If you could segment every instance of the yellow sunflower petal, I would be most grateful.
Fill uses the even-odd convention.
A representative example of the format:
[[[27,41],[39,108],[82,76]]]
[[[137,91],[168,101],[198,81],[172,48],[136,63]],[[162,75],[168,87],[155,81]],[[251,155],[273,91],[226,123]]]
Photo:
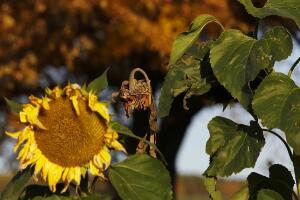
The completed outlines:
[[[78,103],[77,96],[71,96],[70,99],[72,102],[72,104],[76,112],[77,116],[80,116],[80,112]]]
[[[98,169],[102,169],[103,170],[104,169],[104,165],[102,161],[102,159],[100,155],[100,154],[96,155],[95,155],[93,159],[93,163]]]
[[[92,111],[98,112],[106,121],[110,121],[110,118],[108,109],[106,104],[101,102],[98,102],[97,97],[97,96],[90,92],[88,95],[89,95],[89,107],[90,107]]]
[[[106,169],[109,165],[111,161],[111,157],[109,153],[109,150],[105,147],[106,148],[102,148],[99,153],[99,157],[100,156],[102,161],[104,165],[104,169]]]
[[[69,168],[65,168],[62,174],[62,179],[65,183],[69,170]]]
[[[71,181],[72,183],[73,178],[74,180],[75,172],[75,168],[73,167],[71,168],[69,168],[68,174],[66,180],[66,181],[70,183]]]
[[[16,152],[22,143],[23,143],[30,138],[33,134],[33,130],[29,127],[27,127],[21,131],[20,132],[17,143],[15,145],[13,149],[14,152]]]
[[[63,92],[63,90],[58,87],[56,87],[52,90],[48,91],[48,95],[53,98],[56,99],[57,99],[62,96]]]
[[[5,131],[5,134],[12,138],[17,139],[22,131],[23,130],[17,132],[13,132],[15,133]]]
[[[112,141],[118,139],[118,137],[119,137],[117,132],[113,130],[109,127],[108,128],[106,135],[105,133],[105,138],[108,139],[110,139]]]
[[[27,116],[26,113],[21,111],[19,114],[20,122],[24,123],[28,122],[27,120]]]
[[[45,159],[42,157],[38,160],[37,161],[35,165],[34,175],[35,173],[35,175],[39,174],[45,163]]]
[[[92,161],[91,160],[89,167],[90,173],[93,175],[97,176],[99,173],[99,168],[98,168],[94,165]]]
[[[46,160],[42,168],[42,177],[46,182],[48,174],[50,167],[50,162],[47,160]]]
[[[81,168],[80,167],[76,167],[74,170],[74,180],[77,186],[78,185],[80,184],[81,176]]]
[[[52,192],[55,192],[56,190],[56,185],[60,179],[62,175],[62,168],[58,166],[52,165],[51,168],[51,173],[48,173],[48,183]]]
[[[40,122],[38,118],[39,112],[39,107],[36,107],[30,104],[27,104],[24,108],[22,112],[20,112],[20,118],[21,122],[25,122],[24,123],[28,122],[34,125],[35,125],[40,128],[46,130],[46,127]]]
[[[42,102],[42,107],[46,110],[50,110],[49,102],[52,100],[47,97],[43,97]]]
[[[113,148],[118,151],[123,151],[121,152],[127,153],[126,150],[121,143],[120,143],[116,140],[115,140],[108,145],[112,148]]]

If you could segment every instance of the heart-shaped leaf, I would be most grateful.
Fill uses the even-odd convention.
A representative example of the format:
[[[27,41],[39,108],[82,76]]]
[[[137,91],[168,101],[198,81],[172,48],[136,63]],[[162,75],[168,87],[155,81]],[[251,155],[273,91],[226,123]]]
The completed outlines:
[[[209,122],[208,127],[210,133],[210,137],[206,145],[206,151],[211,157],[210,164],[208,168],[205,173],[209,176],[229,176],[234,173],[238,173],[245,168],[254,167],[256,161],[265,142],[262,132],[257,124],[253,123],[249,126],[238,124],[226,118],[220,117],[215,117]]]
[[[287,140],[297,154],[300,154],[300,104],[300,89],[289,77],[284,74],[280,73],[272,73],[265,78],[262,82],[258,88],[255,93],[254,98],[252,103],[255,114],[262,120],[262,124],[266,126],[270,129],[279,128],[286,133]]]

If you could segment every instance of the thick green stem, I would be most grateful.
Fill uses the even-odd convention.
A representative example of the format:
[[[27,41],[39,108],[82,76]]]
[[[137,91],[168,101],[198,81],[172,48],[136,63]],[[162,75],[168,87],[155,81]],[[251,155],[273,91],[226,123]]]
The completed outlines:
[[[293,71],[300,61],[300,56],[294,63],[290,69],[288,73],[288,76],[291,77]]]

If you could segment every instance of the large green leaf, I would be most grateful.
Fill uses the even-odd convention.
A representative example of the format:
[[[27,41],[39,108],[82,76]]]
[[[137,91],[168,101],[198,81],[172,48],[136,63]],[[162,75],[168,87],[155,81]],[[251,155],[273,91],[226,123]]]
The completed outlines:
[[[289,77],[282,73],[273,73],[268,75],[259,86],[255,93],[252,104],[255,114],[260,118],[263,125],[271,129],[276,128],[280,128],[281,120],[281,113],[283,113],[283,109],[286,101],[289,96],[293,90],[297,88],[295,84]]]
[[[1,200],[16,200],[18,199],[20,194],[27,183],[30,179],[33,173],[33,168],[27,168],[22,171],[18,172],[12,179],[4,189],[1,194],[0,197]]]
[[[211,65],[214,73],[219,82],[231,93],[233,97],[237,98],[241,104],[245,107],[249,104],[251,95],[250,89],[248,85],[249,81],[254,79],[260,69],[260,65],[253,69],[248,63],[248,58],[251,52],[251,50],[256,40],[243,34],[243,33],[237,30],[225,30],[211,48],[210,55]]]
[[[177,36],[177,37],[173,44],[170,57],[169,66],[171,66],[175,64],[194,43],[195,43],[204,27],[209,23],[214,22],[218,24],[223,28],[223,27],[217,19],[213,16],[206,14],[205,14],[198,16],[191,24],[189,30],[186,32],[184,32]]]
[[[90,85],[87,86],[87,90],[90,91],[92,90],[93,91],[97,93],[98,93],[105,89],[106,87],[107,89],[108,84],[107,77],[107,73],[108,69],[106,69],[100,76],[88,84]]]
[[[249,175],[247,179],[248,181],[249,192],[250,196],[249,200],[256,200],[258,197],[259,191],[263,189],[268,189],[273,190],[279,193],[286,200],[292,200],[293,192],[294,181],[292,176],[290,172],[283,166],[277,164],[270,166],[269,173],[269,177],[264,176],[254,172]]]
[[[272,190],[267,189],[263,189],[258,193],[258,197],[257,200],[284,200],[282,196],[278,193]]]
[[[256,91],[254,98],[252,103],[255,114],[261,119],[263,125],[267,126],[270,129],[275,128],[279,128],[286,133],[288,143],[293,147],[294,151],[298,154],[300,154],[300,94],[300,90],[290,78],[284,74],[280,73],[272,73],[264,79]]]
[[[184,92],[186,92],[184,99],[184,108],[188,109],[186,103],[187,99],[194,95],[201,95],[205,93],[210,90],[211,85],[205,81],[207,80],[201,77],[200,70],[200,64],[204,57],[209,51],[209,47],[210,43],[202,43],[197,50],[196,55],[186,55],[170,68],[166,76],[163,84],[159,101],[159,114],[162,118],[168,115],[172,105],[172,103],[175,97]]]
[[[209,166],[205,173],[209,176],[222,176],[220,177],[228,176],[234,173],[237,173],[244,169],[244,168],[253,167],[265,142],[262,132],[258,126],[258,125],[252,122],[250,126],[238,124],[226,118],[220,117],[215,117],[209,122],[208,127],[210,133],[210,137],[206,145],[206,151],[211,157],[211,161]]]
[[[214,73],[219,82],[231,93],[233,97],[237,98],[242,105],[247,108],[252,98],[252,93],[249,82],[255,79],[260,70],[273,67],[275,61],[279,61],[289,56],[292,50],[292,42],[291,37],[287,30],[281,27],[275,27],[267,32],[261,40],[257,41],[254,39],[245,35],[241,32],[237,30],[228,30],[223,32],[217,41],[213,43],[210,53],[211,65]]]
[[[112,165],[109,169],[109,179],[121,198],[125,200],[168,200],[172,199],[171,179],[168,172],[164,166],[160,161],[149,156],[144,154],[140,154],[138,155],[134,155],[129,157],[125,160],[119,163]]]
[[[268,0],[264,6],[265,7],[259,8],[254,7],[252,2],[250,1],[252,0],[239,0],[239,2],[243,4],[245,7],[248,13],[258,18],[263,18],[271,15],[275,15],[294,20],[298,27],[300,28],[300,11],[299,13],[300,7],[300,1],[298,0]]]
[[[286,134],[287,142],[292,146],[295,153],[299,155],[300,155],[300,88],[298,88],[293,90],[289,95],[286,101],[281,114],[281,128]]]
[[[209,197],[213,200],[222,200],[222,197],[220,191],[218,191],[216,187],[217,181],[218,180],[214,177],[209,177],[204,174],[203,178],[203,182],[205,187],[209,194]]]

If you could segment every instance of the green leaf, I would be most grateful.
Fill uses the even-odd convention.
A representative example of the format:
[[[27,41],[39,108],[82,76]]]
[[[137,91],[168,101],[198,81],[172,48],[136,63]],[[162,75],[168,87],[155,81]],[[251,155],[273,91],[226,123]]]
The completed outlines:
[[[109,123],[109,127],[120,134],[124,135],[125,136],[129,137],[142,141],[150,146],[156,150],[156,151],[159,155],[163,162],[166,163],[165,157],[163,155],[154,143],[152,143],[145,139],[135,135],[129,128],[117,122],[113,121]]]
[[[173,44],[170,57],[169,66],[171,66],[177,62],[184,54],[197,40],[201,32],[206,25],[212,22],[214,22],[218,24],[223,28],[223,27],[219,21],[213,16],[207,14],[203,14],[203,15],[198,16],[191,24],[188,31],[184,32],[177,36],[177,37]]]
[[[119,163],[112,165],[109,169],[109,179],[121,198],[125,200],[129,199],[136,200],[168,200],[172,199],[171,179],[168,172],[164,166],[160,161],[149,156],[144,154],[140,154],[131,156]]]
[[[204,57],[209,51],[209,47],[210,43],[202,43],[197,50],[196,55],[186,55],[170,68],[166,76],[163,84],[159,101],[159,114],[162,118],[168,115],[172,105],[172,103],[175,97],[184,92],[186,92],[183,102],[185,109],[188,109],[187,104],[187,99],[194,95],[201,95],[209,91],[212,86],[206,82],[206,79],[201,77],[200,70],[200,64]]]
[[[214,177],[209,177],[204,174],[203,178],[203,182],[205,187],[208,192],[211,199],[214,200],[221,200],[222,198],[221,193],[217,190],[216,186],[217,182],[217,179]]]
[[[293,90],[297,88],[295,84],[289,77],[282,73],[272,73],[265,78],[259,86],[255,93],[252,104],[255,114],[261,119],[261,123],[266,126],[270,129],[276,128],[280,128],[281,120],[281,114],[283,110],[285,103],[288,97]]]
[[[286,101],[281,114],[281,127],[280,127],[286,134],[287,142],[292,146],[295,153],[299,155],[300,155],[300,104],[299,106],[300,100],[300,88],[298,88],[293,90],[289,95]]]
[[[267,32],[262,39],[258,41],[245,35],[237,30],[230,30],[224,31],[216,42],[212,45],[210,53],[211,65],[214,73],[219,82],[231,93],[233,97],[237,98],[242,105],[247,108],[252,98],[252,93],[250,86],[250,81],[254,80],[260,71],[267,68],[271,69],[273,66],[275,61],[278,61],[288,57],[292,51],[292,40],[290,35],[286,29],[282,27],[275,27]]]
[[[6,98],[5,96],[4,98],[7,104],[10,108],[12,112],[19,113],[22,109],[22,105],[15,102]]]
[[[0,199],[3,200],[16,200],[18,199],[20,194],[27,183],[30,179],[33,173],[33,168],[27,168],[22,171],[19,171],[12,179],[4,189],[1,194]]]
[[[233,195],[230,199],[231,200],[249,200],[249,191],[248,187],[243,187],[243,188]]]
[[[252,122],[250,126],[238,124],[226,118],[220,117],[215,117],[209,122],[208,127],[210,133],[210,137],[206,145],[206,151],[211,157],[210,165],[209,166],[205,173],[209,176],[229,176],[234,173],[238,173],[245,168],[254,167],[256,161],[258,157],[262,147],[264,146],[265,142],[262,132],[258,125]]]
[[[104,89],[108,87],[107,74],[108,69],[106,69],[100,76],[88,84],[87,89],[87,91],[91,91],[91,90],[97,93],[99,93],[104,90]]]
[[[268,127],[269,129],[278,128],[285,132],[287,138],[287,142],[292,146],[294,151],[298,154],[300,154],[300,108],[299,104],[300,100],[300,89],[296,85],[289,77],[284,74],[280,73],[272,73],[265,78],[257,89],[252,103],[255,114],[260,118],[263,125]]]
[[[271,51],[271,52],[272,58],[273,60],[278,61],[285,59],[292,53],[293,46],[291,34],[288,31],[288,30],[281,26],[276,26],[278,27],[274,27],[268,31],[267,31],[262,40],[268,41],[267,42],[269,47]]]
[[[286,200],[292,200],[293,190],[294,181],[290,171],[287,170],[284,166],[277,164],[273,165],[269,168],[269,177],[266,177],[262,175],[258,174],[254,172],[249,175],[247,179],[248,181],[249,192],[250,196],[249,200],[256,200],[258,196],[259,191],[262,189],[268,189],[273,190],[279,193]]]
[[[300,7],[300,1],[298,0],[283,0],[285,1],[279,0],[268,0],[264,6],[265,7],[259,8],[254,7],[251,1],[252,0],[239,0],[239,2],[243,4],[246,8],[247,12],[255,17],[262,19],[268,16],[275,15],[291,19],[297,24],[298,28],[300,28],[300,11],[299,13]]]
[[[272,190],[267,189],[263,189],[258,193],[258,197],[257,200],[284,200],[284,199],[281,195],[276,192]]]
[[[249,81],[254,79],[260,70],[260,66],[257,66],[254,68],[248,64],[248,58],[251,52],[251,50],[256,40],[245,35],[241,32],[237,30],[230,29],[223,32],[216,42],[214,44],[211,49],[210,54],[211,66],[216,77],[221,84],[231,93],[233,97],[237,98],[241,104],[245,107],[247,107],[250,101],[251,95],[252,94],[248,85]]]

